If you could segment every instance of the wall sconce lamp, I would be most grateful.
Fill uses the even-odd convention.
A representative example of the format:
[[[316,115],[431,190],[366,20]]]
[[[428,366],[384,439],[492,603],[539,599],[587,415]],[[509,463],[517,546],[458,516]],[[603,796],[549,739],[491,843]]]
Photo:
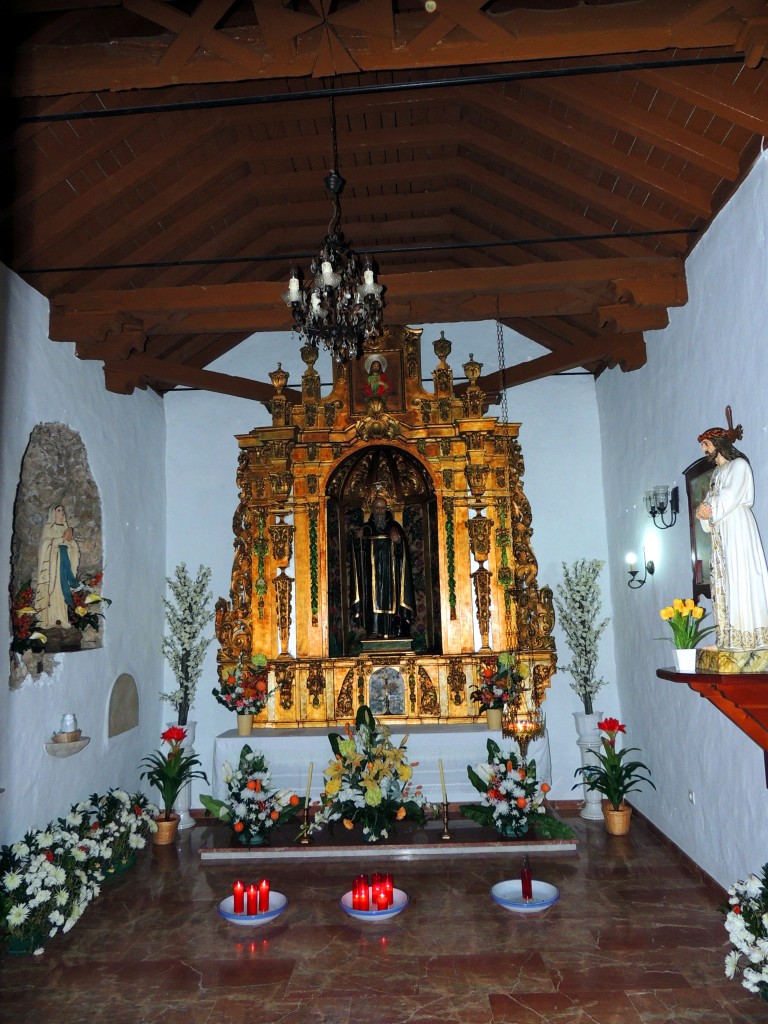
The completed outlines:
[[[626,557],[626,561],[629,567],[628,571],[630,578],[627,585],[632,589],[638,589],[644,585],[648,577],[653,575],[655,571],[655,565],[653,561],[645,559],[645,552],[643,552],[644,576],[638,580],[637,558],[634,553],[628,553]]]
[[[646,509],[651,517],[655,526],[660,529],[665,529],[674,525],[679,511],[679,498],[678,487],[674,485],[671,489],[666,485],[656,485],[653,489],[647,490],[644,497]],[[668,523],[664,517],[668,509],[671,518]]]

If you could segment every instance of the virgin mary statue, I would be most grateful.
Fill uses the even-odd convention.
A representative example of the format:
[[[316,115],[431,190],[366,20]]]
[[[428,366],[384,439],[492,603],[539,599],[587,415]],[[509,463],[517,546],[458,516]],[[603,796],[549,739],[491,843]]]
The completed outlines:
[[[79,567],[80,553],[79,546],[74,537],[72,528],[68,526],[64,506],[60,504],[50,508],[42,533],[38,551],[37,577],[35,587],[35,606],[42,628],[50,628],[58,625],[66,629],[69,625],[68,608],[73,605],[72,590],[77,584],[76,575]]]

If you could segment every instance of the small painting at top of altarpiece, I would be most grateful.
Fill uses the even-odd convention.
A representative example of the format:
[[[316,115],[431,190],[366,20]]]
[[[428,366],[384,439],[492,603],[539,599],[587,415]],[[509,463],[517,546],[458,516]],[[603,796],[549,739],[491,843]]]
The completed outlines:
[[[403,390],[402,351],[392,350],[366,354],[350,363],[350,408],[353,415],[366,413],[368,400],[377,397],[385,401],[387,412],[405,412]]]

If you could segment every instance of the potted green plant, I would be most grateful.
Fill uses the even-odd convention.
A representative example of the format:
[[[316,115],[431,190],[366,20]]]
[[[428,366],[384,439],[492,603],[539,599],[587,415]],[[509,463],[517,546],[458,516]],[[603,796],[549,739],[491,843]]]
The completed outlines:
[[[644,763],[635,760],[629,761],[624,758],[640,748],[623,748],[616,751],[616,735],[626,732],[626,726],[614,718],[607,718],[598,723],[598,729],[605,734],[601,738],[602,751],[594,751],[595,763],[577,768],[574,774],[581,777],[582,782],[574,784],[574,788],[583,783],[589,790],[599,792],[607,800],[607,805],[602,808],[608,832],[614,835],[627,834],[631,809],[625,802],[626,795],[639,789],[642,784],[647,783],[655,789],[655,785],[647,775],[650,771]]]
[[[161,736],[161,740],[169,744],[169,752],[158,751],[144,759],[140,766],[145,769],[139,776],[147,781],[160,792],[161,813],[156,822],[158,829],[154,836],[155,845],[164,845],[174,841],[180,817],[173,812],[173,806],[182,788],[194,779],[199,778],[207,782],[207,775],[198,767],[201,763],[197,755],[184,750],[182,744],[186,736],[186,730],[177,726],[171,726]]]

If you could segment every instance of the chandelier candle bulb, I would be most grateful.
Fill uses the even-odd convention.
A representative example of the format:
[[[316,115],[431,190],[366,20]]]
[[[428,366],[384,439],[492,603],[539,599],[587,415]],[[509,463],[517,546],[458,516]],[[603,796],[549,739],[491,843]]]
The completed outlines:
[[[263,879],[259,882],[258,889],[258,907],[261,914],[269,911],[270,883],[268,879]]]
[[[237,880],[233,886],[233,912],[236,914],[242,914],[245,908],[244,897],[245,891],[244,882]]]
[[[258,912],[258,893],[255,885],[252,884],[248,886],[246,894],[247,898],[247,916],[256,916]]]
[[[441,785],[443,803],[447,804],[447,794],[443,768],[442,759],[438,759],[438,766]]]

